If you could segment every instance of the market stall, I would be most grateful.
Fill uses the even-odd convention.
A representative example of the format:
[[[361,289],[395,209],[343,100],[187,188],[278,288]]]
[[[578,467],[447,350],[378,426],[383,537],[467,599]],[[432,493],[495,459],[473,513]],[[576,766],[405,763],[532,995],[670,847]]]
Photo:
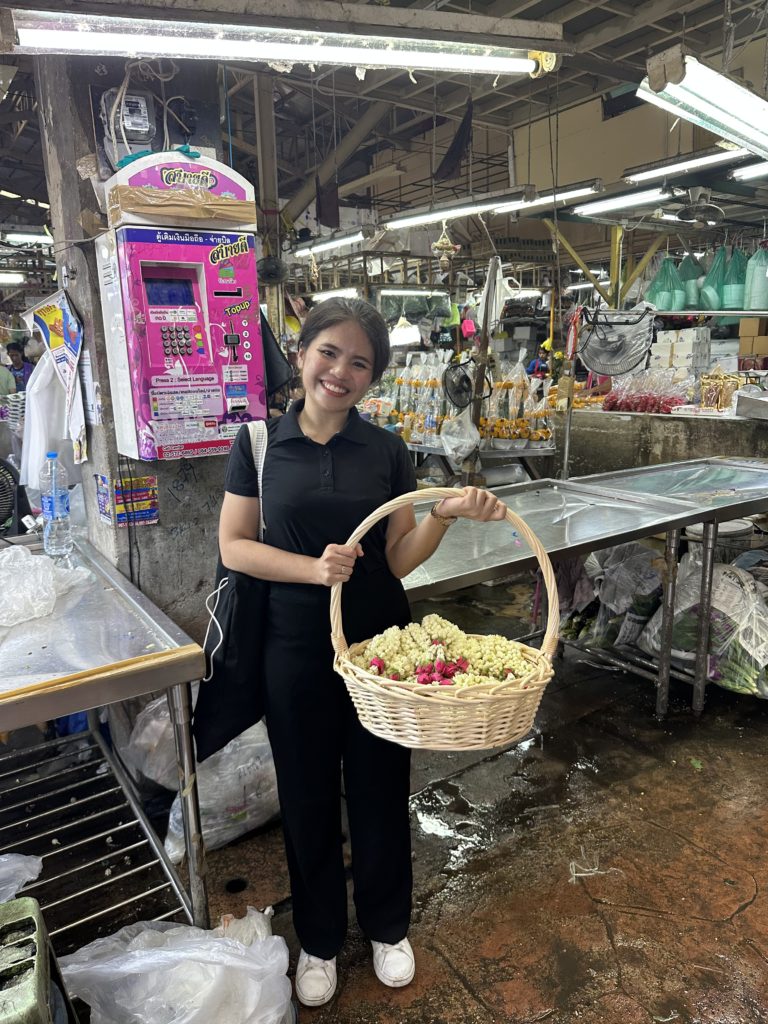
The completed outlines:
[[[40,879],[26,890],[40,902],[57,952],[71,951],[96,934],[108,934],[128,920],[177,917],[207,928],[208,920],[204,859],[190,727],[191,712],[189,683],[205,671],[202,650],[86,542],[77,543],[77,561],[91,575],[58,599],[51,614],[26,620],[3,631],[3,670],[0,679],[0,723],[4,732],[89,709],[87,731],[7,752],[0,759],[0,853],[23,853],[41,856],[44,866]],[[147,820],[131,778],[102,732],[96,708],[153,692],[167,693],[176,742],[189,871],[188,892]]]

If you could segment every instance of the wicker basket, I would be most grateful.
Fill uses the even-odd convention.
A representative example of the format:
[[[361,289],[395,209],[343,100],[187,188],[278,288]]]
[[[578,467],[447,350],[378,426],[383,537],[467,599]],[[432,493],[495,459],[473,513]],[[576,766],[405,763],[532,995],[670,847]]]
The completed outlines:
[[[541,651],[520,643],[519,650],[530,666],[530,673],[522,680],[482,684],[455,690],[436,684],[422,684],[384,679],[354,664],[351,659],[367,645],[368,641],[348,647],[341,622],[341,583],[332,587],[330,611],[335,670],[342,676],[363,726],[376,735],[407,747],[440,750],[486,749],[513,743],[529,733],[546,684],[553,675],[551,660],[557,645],[559,611],[556,582],[549,557],[534,534],[520,518],[507,508],[506,519],[527,542],[540,563],[548,598],[547,621]],[[399,508],[418,502],[456,496],[457,490],[446,488],[431,488],[405,494],[380,506],[353,533],[347,542],[350,546],[356,544],[374,524]]]

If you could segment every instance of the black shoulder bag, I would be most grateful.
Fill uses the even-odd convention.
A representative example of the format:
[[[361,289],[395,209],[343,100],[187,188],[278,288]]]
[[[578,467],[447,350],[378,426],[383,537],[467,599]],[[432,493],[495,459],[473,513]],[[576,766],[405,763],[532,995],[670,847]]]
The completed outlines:
[[[195,739],[197,761],[203,761],[262,718],[264,713],[261,690],[262,656],[268,588],[268,582],[224,567],[219,556],[216,575],[216,586],[205,602],[210,617],[204,645],[208,673],[201,682],[194,711],[192,731]],[[262,477],[267,445],[267,429],[263,420],[248,423],[254,463],[258,478],[259,494],[263,496]],[[263,511],[260,516],[259,541],[264,537]]]

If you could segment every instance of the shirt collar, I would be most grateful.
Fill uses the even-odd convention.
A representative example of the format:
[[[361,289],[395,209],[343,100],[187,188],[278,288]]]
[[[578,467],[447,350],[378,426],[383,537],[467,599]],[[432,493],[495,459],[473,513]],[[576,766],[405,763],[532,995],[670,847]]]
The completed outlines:
[[[305,400],[301,399],[292,403],[285,415],[279,417],[271,443],[275,444],[295,438],[305,439],[297,417],[303,408]],[[364,445],[368,443],[366,424],[361,418],[356,408],[352,407],[349,413],[347,421],[342,431],[333,436],[350,441],[356,444]]]

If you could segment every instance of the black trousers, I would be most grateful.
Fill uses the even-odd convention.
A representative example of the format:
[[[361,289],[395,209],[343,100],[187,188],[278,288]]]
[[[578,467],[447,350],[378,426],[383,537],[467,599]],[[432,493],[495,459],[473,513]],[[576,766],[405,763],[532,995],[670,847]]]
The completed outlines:
[[[409,809],[410,750],[375,737],[362,727],[340,676],[333,672],[328,613],[329,592],[324,588],[272,587],[265,658],[264,687],[266,721],[275,762],[292,896],[294,925],[304,951],[326,960],[337,955],[347,932],[347,895],[341,836],[341,781],[343,776],[350,832],[355,909],[359,925],[367,938],[394,944],[406,935],[410,920],[412,884]],[[372,607],[363,594],[353,595],[357,621],[346,634],[349,642],[369,637],[392,622],[392,608]],[[403,596],[398,618],[407,620],[407,604]]]

